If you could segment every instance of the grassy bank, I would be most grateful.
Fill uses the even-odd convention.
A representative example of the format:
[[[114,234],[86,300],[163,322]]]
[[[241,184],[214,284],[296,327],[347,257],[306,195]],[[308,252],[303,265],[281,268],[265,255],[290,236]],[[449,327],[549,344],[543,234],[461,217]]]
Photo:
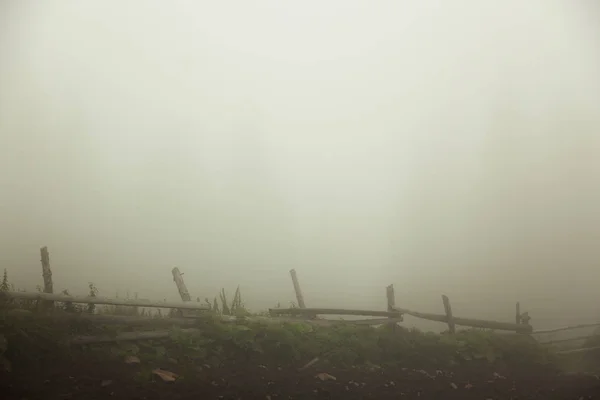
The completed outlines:
[[[320,362],[343,366],[375,365],[384,366],[404,366],[412,368],[444,368],[469,363],[488,363],[504,365],[550,364],[554,359],[552,353],[527,336],[514,334],[507,335],[478,330],[464,330],[454,335],[427,333],[412,329],[384,326],[377,328],[340,323],[332,326],[317,326],[304,323],[283,323],[243,321],[235,323],[224,323],[211,316],[200,320],[193,331],[173,327],[169,337],[155,340],[76,346],[66,346],[66,340],[73,335],[113,335],[133,328],[125,326],[104,326],[89,320],[74,320],[67,324],[59,321],[49,324],[47,317],[42,324],[36,317],[23,318],[3,315],[0,319],[0,331],[7,340],[6,357],[16,365],[30,363],[47,356],[60,357],[85,354],[130,355],[153,361],[176,360],[180,363],[219,365],[234,361],[296,366],[318,357]],[[153,329],[147,326],[142,329]]]

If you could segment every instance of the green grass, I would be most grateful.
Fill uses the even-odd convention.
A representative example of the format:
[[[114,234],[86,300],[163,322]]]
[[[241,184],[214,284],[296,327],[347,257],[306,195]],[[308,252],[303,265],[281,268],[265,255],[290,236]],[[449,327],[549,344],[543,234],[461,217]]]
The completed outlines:
[[[210,364],[218,364],[232,360],[253,360],[281,365],[297,365],[318,356],[323,362],[341,366],[375,365],[386,366],[392,365],[416,368],[444,368],[466,363],[485,363],[511,365],[548,364],[554,360],[552,353],[527,336],[517,335],[498,335],[491,332],[478,330],[466,330],[453,335],[443,335],[422,332],[415,329],[357,326],[343,323],[330,326],[317,326],[304,323],[251,322],[225,323],[215,320],[202,324],[202,329],[192,333],[174,329],[168,344],[168,357],[205,361]]]

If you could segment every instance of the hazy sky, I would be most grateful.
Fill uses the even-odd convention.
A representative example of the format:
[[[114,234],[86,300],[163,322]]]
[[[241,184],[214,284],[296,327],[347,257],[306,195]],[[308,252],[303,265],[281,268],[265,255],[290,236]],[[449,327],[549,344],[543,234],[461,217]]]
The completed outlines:
[[[519,300],[541,326],[564,320],[579,321],[599,317],[600,245],[600,12],[594,1],[325,1],[240,1],[218,2],[113,1],[5,1],[0,4],[0,263],[18,286],[31,289],[41,282],[39,247],[49,246],[56,288],[84,294],[88,281],[94,282],[105,296],[128,290],[147,298],[178,298],[169,270],[180,266],[192,296],[213,297],[222,286],[231,292],[240,283],[247,304],[256,309],[294,300],[288,269],[297,268],[308,306],[385,307],[384,286],[395,283],[398,304],[424,311],[442,311],[441,293],[449,294],[456,315],[513,319],[514,302]]]

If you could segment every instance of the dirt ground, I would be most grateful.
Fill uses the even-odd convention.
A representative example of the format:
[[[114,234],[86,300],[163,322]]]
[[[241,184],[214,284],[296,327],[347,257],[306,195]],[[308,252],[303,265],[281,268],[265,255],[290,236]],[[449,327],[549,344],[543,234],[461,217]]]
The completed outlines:
[[[126,364],[123,359],[101,360],[86,356],[67,361],[54,361],[34,369],[21,370],[17,368],[0,374],[0,399],[34,400],[73,399],[160,399],[164,400],[187,399],[400,399],[570,399],[574,400],[600,398],[600,381],[597,376],[580,374],[563,374],[544,369],[516,371],[499,370],[483,365],[472,365],[445,371],[373,367],[339,369],[317,364],[300,372],[295,368],[234,362],[217,367],[205,365],[180,365],[173,359],[161,366],[154,362]],[[152,372],[155,367],[180,375],[175,381],[167,382]]]

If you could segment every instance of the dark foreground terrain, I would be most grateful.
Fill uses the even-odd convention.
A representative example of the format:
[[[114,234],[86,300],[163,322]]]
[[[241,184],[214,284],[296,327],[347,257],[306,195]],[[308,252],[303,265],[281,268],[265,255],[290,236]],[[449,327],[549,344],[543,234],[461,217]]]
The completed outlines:
[[[263,399],[267,400],[290,399],[515,399],[554,399],[583,400],[600,398],[600,379],[594,374],[559,372],[564,370],[599,371],[599,354],[579,353],[569,358],[561,357],[526,335],[502,335],[480,330],[464,330],[451,335],[427,333],[412,329],[382,327],[376,328],[339,324],[324,327],[303,323],[241,321],[234,323],[223,323],[211,317],[194,320],[195,328],[183,330],[173,326],[160,338],[129,341],[122,339],[126,332],[140,334],[145,330],[165,329],[164,324],[174,325],[168,320],[151,320],[142,326],[132,325],[105,326],[95,317],[53,315],[49,317],[31,315],[15,318],[9,314],[0,314],[0,399],[36,400],[135,399]],[[91,341],[75,341],[73,337],[96,338]]]
[[[219,367],[201,366],[193,367],[176,364],[174,359],[166,365],[145,365],[144,362],[128,364],[121,360],[101,360],[90,357],[79,357],[67,363],[56,362],[40,368],[36,371],[3,372],[0,379],[0,396],[4,399],[164,399],[403,399],[570,399],[574,400],[600,398],[600,380],[594,375],[557,373],[544,368],[524,370],[500,371],[482,365],[442,370],[415,370],[407,368],[338,368],[315,365],[300,372],[296,369],[279,367],[275,365],[259,365],[248,363],[223,365]],[[158,367],[178,375],[174,381],[164,381],[175,377],[167,373],[162,377],[152,370]]]

